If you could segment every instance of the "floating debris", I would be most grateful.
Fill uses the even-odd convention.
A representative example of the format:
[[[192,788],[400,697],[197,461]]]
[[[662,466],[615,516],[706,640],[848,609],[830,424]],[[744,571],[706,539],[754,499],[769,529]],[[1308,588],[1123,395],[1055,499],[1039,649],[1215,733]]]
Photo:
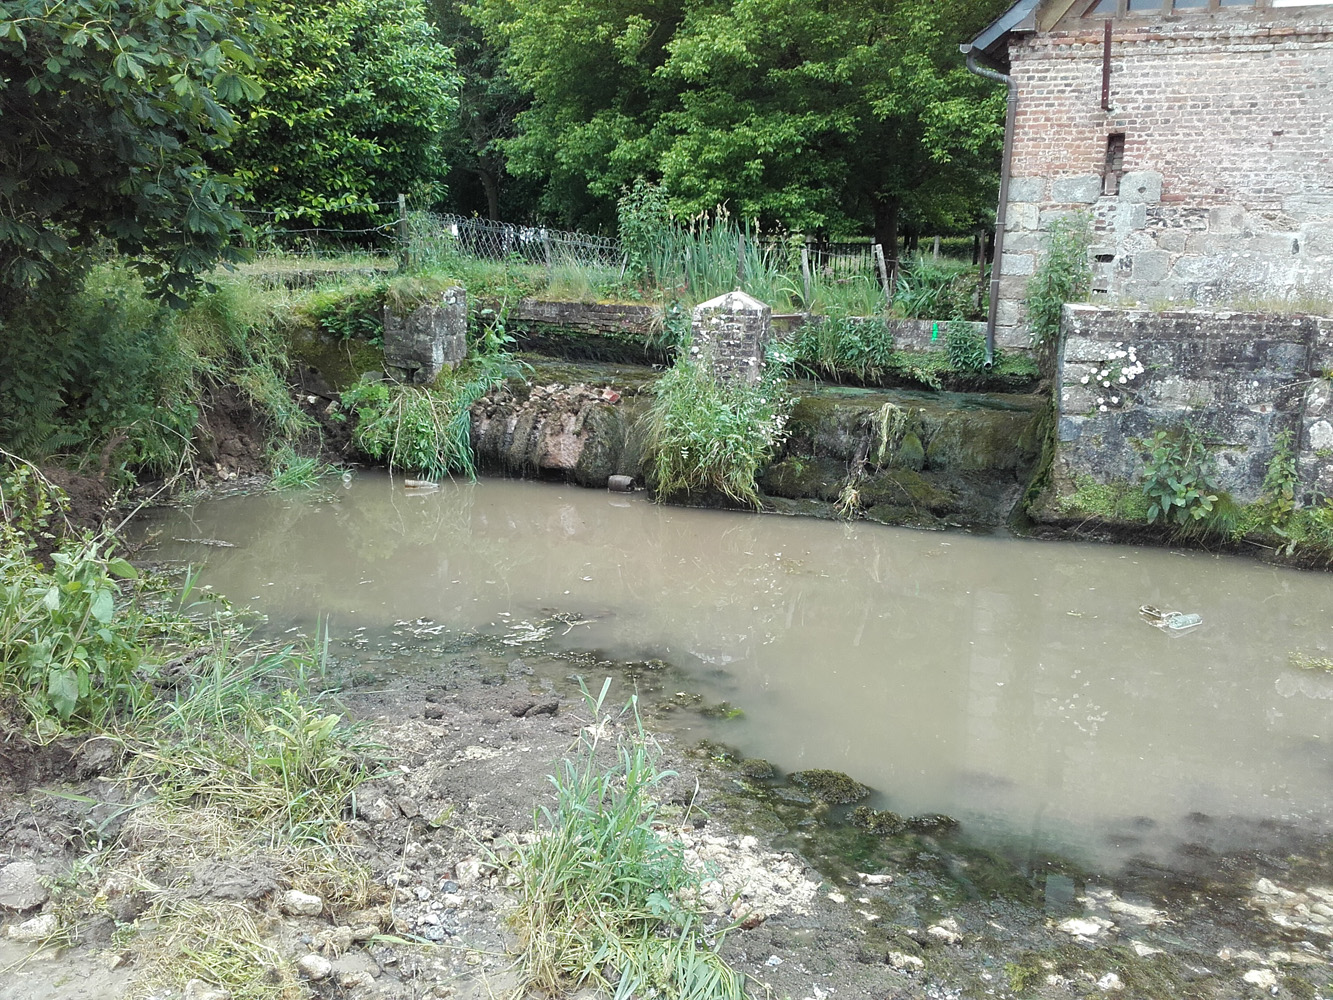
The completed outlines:
[[[1200,614],[1184,613],[1170,610],[1164,611],[1150,605],[1144,605],[1139,610],[1139,615],[1149,624],[1160,629],[1175,631],[1182,631],[1194,628],[1201,624],[1203,620]]]
[[[223,548],[235,548],[236,544],[224,540],[207,538],[191,538],[178,537],[171,539],[177,542]]]

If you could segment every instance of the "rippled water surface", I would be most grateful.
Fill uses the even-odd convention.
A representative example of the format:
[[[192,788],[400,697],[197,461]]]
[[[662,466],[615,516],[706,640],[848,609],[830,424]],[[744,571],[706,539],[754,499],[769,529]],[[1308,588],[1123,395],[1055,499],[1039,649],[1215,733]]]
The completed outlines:
[[[1329,656],[1333,643],[1333,577],[1201,554],[984,537],[656,506],[644,499],[554,485],[491,480],[417,493],[381,475],[366,474],[324,493],[232,497],[157,516],[157,557],[204,563],[201,581],[285,627],[329,616],[334,636],[383,634],[395,621],[422,618],[454,627],[510,634],[557,611],[587,619],[547,641],[624,658],[660,657],[684,669],[697,690],[745,710],[709,734],[787,769],[825,767],[845,771],[879,790],[879,804],[904,813],[945,812],[982,834],[1108,864],[1135,855],[1162,857],[1205,827],[1213,843],[1243,843],[1255,825],[1274,821],[1322,831],[1333,817],[1333,676],[1292,666],[1291,658]],[[1203,626],[1176,636],[1145,625],[1136,612],[1143,603],[1202,614]]]

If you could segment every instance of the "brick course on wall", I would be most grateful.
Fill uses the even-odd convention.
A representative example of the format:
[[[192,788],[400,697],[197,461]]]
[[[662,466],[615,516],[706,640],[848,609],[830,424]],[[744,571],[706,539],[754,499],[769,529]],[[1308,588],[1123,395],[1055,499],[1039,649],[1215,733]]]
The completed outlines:
[[[1052,219],[1072,211],[1089,211],[1095,222],[1095,292],[1109,301],[1152,304],[1176,301],[1208,304],[1309,296],[1333,297],[1333,15],[1322,9],[1277,21],[1201,15],[1151,23],[1116,22],[1111,45],[1110,111],[1102,110],[1103,27],[1012,36],[1008,52],[1019,93],[999,319],[1011,338],[1022,331],[1021,300],[1040,253],[1042,231]],[[1117,195],[1102,193],[1108,134],[1124,133],[1123,175]]]

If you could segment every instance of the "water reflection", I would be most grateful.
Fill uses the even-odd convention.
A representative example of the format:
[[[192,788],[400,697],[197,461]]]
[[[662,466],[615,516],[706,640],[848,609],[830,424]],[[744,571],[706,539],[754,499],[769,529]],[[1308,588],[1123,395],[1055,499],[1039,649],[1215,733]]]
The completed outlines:
[[[1330,578],[1206,555],[916,532],[868,526],[657,507],[641,499],[557,486],[492,480],[416,494],[378,475],[361,475],[332,499],[294,495],[223,498],[165,517],[158,555],[206,563],[203,581],[287,626],[331,614],[336,632],[419,618],[492,631],[554,611],[578,613],[591,621],[550,641],[627,658],[662,657],[688,669],[706,696],[742,706],[745,718],[718,724],[721,738],[786,769],[830,766],[880,788],[883,804],[903,813],[946,812],[992,837],[1019,837],[1107,863],[1135,854],[1165,857],[1181,840],[1196,837],[1200,816],[1217,818],[1211,833],[1269,819],[1322,829],[1332,813],[1328,715],[1333,677],[1289,666],[1288,655],[1328,656]],[[1136,611],[1143,604],[1203,614],[1204,626],[1178,636],[1143,625]],[[221,539],[236,545],[225,549],[170,539]]]

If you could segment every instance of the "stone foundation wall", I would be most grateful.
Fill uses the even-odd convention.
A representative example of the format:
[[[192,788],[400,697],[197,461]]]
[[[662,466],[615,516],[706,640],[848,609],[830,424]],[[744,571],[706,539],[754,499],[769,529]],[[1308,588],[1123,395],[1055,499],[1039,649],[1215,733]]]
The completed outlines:
[[[1328,139],[1333,133],[1333,12],[1323,6],[1282,18],[1194,15],[1150,23],[1115,22],[1111,50],[1110,111],[1101,109],[1103,23],[1013,38],[1009,51],[1019,94],[1001,293],[1000,326],[1019,328],[1026,285],[1038,262],[1043,232],[1054,218],[1081,210],[1095,217],[1095,289],[1112,301],[1157,306],[1169,300],[1203,305],[1333,293],[1333,166]],[[1111,135],[1124,136],[1122,172],[1108,181],[1107,150]]]
[[[1333,491],[1333,386],[1323,374],[1333,366],[1333,319],[1308,316],[1279,316],[1197,310],[1160,312],[1076,304],[1064,312],[1065,346],[1057,368],[1057,442],[1051,478],[1056,492],[1072,493],[1083,480],[1106,484],[1140,481],[1144,473],[1140,442],[1155,432],[1188,424],[1198,430],[1209,445],[1220,485],[1240,503],[1257,500],[1280,433],[1293,432],[1303,502]]]

